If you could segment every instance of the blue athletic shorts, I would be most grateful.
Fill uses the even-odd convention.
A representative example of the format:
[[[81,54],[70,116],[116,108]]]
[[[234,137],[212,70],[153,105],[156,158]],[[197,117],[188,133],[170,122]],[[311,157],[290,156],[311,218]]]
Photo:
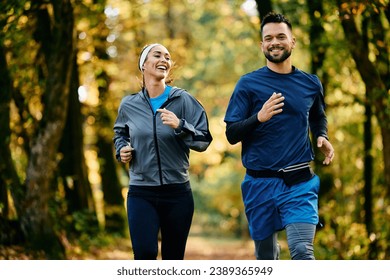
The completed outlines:
[[[253,240],[264,240],[275,232],[284,229],[286,225],[293,223],[301,223],[318,224],[318,193],[320,185],[319,177],[316,175],[308,181],[291,186],[286,186],[282,178],[255,178],[246,174],[241,186],[242,193],[246,216],[248,221],[250,234]]]

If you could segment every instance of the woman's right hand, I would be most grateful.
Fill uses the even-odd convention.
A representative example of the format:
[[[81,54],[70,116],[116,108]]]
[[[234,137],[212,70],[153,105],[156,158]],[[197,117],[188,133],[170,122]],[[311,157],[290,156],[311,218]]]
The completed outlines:
[[[120,153],[121,162],[126,163],[130,162],[132,158],[132,151],[135,149],[128,145],[121,148]]]

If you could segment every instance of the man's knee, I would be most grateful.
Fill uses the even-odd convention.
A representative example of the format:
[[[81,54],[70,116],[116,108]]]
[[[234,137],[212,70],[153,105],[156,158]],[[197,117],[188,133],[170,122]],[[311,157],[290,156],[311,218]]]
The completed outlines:
[[[310,243],[303,242],[299,242],[297,243],[291,247],[290,246],[291,258],[294,260],[314,260],[313,247],[314,246]]]
[[[288,244],[290,252],[291,258],[294,260],[315,260],[314,253],[314,247],[313,242],[315,231],[315,225],[311,224],[303,223],[294,223],[286,226]]]
[[[255,241],[255,255],[257,260],[278,260],[280,256],[280,246],[278,242],[277,241],[276,236],[273,236],[262,241],[256,240]]]

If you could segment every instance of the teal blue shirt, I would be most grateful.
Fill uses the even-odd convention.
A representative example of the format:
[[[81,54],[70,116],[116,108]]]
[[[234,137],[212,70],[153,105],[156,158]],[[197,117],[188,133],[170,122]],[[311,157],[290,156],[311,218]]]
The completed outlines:
[[[154,113],[156,113],[157,109],[159,109],[168,98],[169,94],[170,91],[172,87],[167,85],[163,93],[157,97],[153,98],[150,98],[150,102]]]

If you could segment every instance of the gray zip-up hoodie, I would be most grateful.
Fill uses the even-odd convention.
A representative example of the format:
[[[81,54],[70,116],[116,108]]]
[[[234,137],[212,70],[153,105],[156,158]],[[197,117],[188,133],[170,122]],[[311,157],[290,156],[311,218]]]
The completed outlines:
[[[130,144],[134,149],[130,166],[130,185],[145,186],[152,186],[182,183],[189,181],[189,157],[190,149],[201,152],[206,150],[212,141],[212,137],[209,130],[206,112],[200,103],[184,89],[172,87],[167,100],[161,107],[171,111],[181,120],[179,128],[175,130],[168,126],[163,124],[158,112],[154,114],[147,95],[146,90],[127,96],[122,99],[114,126],[114,136],[113,140],[116,151],[116,158],[120,162],[120,149],[124,146]]]

